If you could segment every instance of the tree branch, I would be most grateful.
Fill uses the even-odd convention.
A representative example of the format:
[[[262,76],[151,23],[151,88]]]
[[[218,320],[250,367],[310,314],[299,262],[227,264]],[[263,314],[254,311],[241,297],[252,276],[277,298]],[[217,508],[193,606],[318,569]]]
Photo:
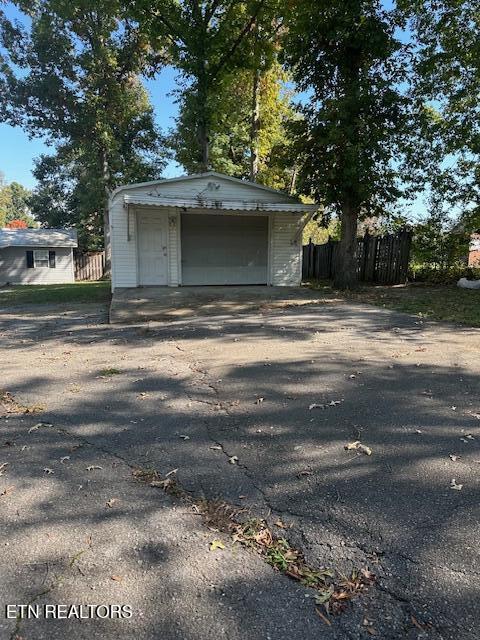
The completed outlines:
[[[259,0],[256,8],[249,20],[233,43],[229,50],[223,55],[217,65],[212,70],[210,73],[211,79],[215,78],[234,54],[243,40],[253,27],[257,19],[260,12],[264,5],[266,0]]]

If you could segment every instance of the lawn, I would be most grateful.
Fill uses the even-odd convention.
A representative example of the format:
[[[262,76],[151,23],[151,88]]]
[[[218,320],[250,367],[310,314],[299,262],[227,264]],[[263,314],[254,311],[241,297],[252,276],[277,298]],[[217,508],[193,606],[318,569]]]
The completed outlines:
[[[329,284],[322,282],[317,282],[310,285],[315,289],[321,291],[330,296],[334,293],[347,299],[368,303],[385,308],[397,310],[428,319],[454,322],[476,327],[480,327],[480,290],[471,290],[461,289],[453,285],[436,286],[431,285],[383,286],[364,285],[354,292],[335,292]]]
[[[46,285],[25,285],[11,286],[0,288],[0,307],[19,306],[33,304],[55,304],[88,303],[107,303],[110,298],[110,281],[100,281],[98,282],[78,282],[66,284]]]

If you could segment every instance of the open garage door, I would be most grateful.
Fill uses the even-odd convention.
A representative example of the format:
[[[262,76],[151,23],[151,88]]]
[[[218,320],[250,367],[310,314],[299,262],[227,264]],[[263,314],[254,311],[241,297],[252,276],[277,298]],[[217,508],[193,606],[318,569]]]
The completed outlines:
[[[268,218],[264,216],[224,215],[187,213],[182,215],[181,227],[182,281],[183,285],[265,285],[268,281]]]

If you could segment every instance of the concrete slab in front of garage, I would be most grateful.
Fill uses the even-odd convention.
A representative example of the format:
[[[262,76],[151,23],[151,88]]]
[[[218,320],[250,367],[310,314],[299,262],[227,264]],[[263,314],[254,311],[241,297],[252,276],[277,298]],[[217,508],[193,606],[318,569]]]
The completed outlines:
[[[165,321],[197,316],[235,314],[254,311],[263,311],[274,308],[310,304],[318,301],[318,293],[306,287],[237,286],[194,286],[190,287],[149,287],[114,290],[110,308],[110,322],[129,324],[150,321]]]

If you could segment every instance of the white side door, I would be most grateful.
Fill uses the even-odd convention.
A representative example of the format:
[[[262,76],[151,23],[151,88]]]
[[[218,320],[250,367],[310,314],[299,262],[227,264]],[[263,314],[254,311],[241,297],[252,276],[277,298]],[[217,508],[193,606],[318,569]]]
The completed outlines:
[[[139,212],[137,219],[138,241],[138,255],[139,285],[168,285],[168,256],[167,233],[167,215],[163,213],[153,212]]]

